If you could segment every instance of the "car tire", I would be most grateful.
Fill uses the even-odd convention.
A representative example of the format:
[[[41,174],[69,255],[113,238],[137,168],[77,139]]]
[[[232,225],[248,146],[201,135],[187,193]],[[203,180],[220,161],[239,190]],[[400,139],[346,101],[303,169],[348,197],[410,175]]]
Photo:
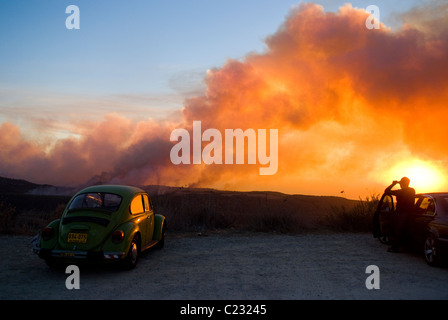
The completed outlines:
[[[428,264],[432,266],[439,266],[441,262],[440,249],[440,248],[437,237],[434,234],[430,233],[425,238],[423,247],[423,251],[425,259]]]
[[[136,267],[139,257],[140,250],[139,243],[139,239],[137,235],[136,235],[131,242],[126,258],[124,259],[122,263],[122,267],[126,270],[130,270]]]

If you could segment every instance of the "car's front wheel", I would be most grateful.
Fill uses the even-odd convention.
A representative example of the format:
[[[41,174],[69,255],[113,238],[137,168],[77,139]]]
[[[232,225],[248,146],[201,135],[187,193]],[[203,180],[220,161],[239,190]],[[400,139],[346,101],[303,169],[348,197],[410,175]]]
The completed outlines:
[[[129,270],[135,268],[137,264],[139,256],[140,249],[139,248],[139,244],[138,237],[136,234],[133,239],[130,245],[127,256],[126,257],[123,261],[122,265],[124,269]]]
[[[436,266],[440,265],[441,260],[439,246],[438,241],[435,235],[433,234],[429,234],[425,237],[424,246],[424,256],[427,263],[432,266]]]

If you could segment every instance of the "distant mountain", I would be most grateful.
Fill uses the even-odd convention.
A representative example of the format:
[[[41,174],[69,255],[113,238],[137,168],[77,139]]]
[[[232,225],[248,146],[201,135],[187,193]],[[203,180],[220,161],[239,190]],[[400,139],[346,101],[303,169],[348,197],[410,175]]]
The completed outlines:
[[[73,194],[73,188],[55,186],[46,184],[38,184],[30,182],[26,180],[9,178],[4,177],[0,177],[0,194],[24,194],[47,195],[69,195]]]
[[[0,177],[0,193],[26,193],[36,188],[40,185],[24,180],[8,178],[4,177]]]

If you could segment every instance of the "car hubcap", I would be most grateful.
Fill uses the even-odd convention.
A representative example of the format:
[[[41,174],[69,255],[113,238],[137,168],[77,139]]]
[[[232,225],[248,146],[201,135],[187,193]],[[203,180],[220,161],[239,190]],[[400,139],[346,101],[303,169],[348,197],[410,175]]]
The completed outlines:
[[[431,262],[433,261],[436,254],[436,249],[434,244],[435,244],[433,239],[430,238],[426,240],[425,245],[425,255],[428,261]]]

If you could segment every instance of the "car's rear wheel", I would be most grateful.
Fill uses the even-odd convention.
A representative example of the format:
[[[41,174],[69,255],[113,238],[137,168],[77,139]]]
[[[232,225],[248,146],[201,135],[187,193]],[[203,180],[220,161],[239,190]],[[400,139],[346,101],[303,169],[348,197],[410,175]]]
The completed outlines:
[[[139,239],[137,235],[135,235],[130,245],[127,256],[126,257],[123,261],[122,265],[124,269],[129,270],[135,268],[137,264],[139,256],[140,249],[139,248]]]
[[[432,266],[436,266],[440,265],[441,260],[439,246],[438,241],[435,235],[433,234],[429,234],[425,237],[424,246],[424,256],[427,263]]]

